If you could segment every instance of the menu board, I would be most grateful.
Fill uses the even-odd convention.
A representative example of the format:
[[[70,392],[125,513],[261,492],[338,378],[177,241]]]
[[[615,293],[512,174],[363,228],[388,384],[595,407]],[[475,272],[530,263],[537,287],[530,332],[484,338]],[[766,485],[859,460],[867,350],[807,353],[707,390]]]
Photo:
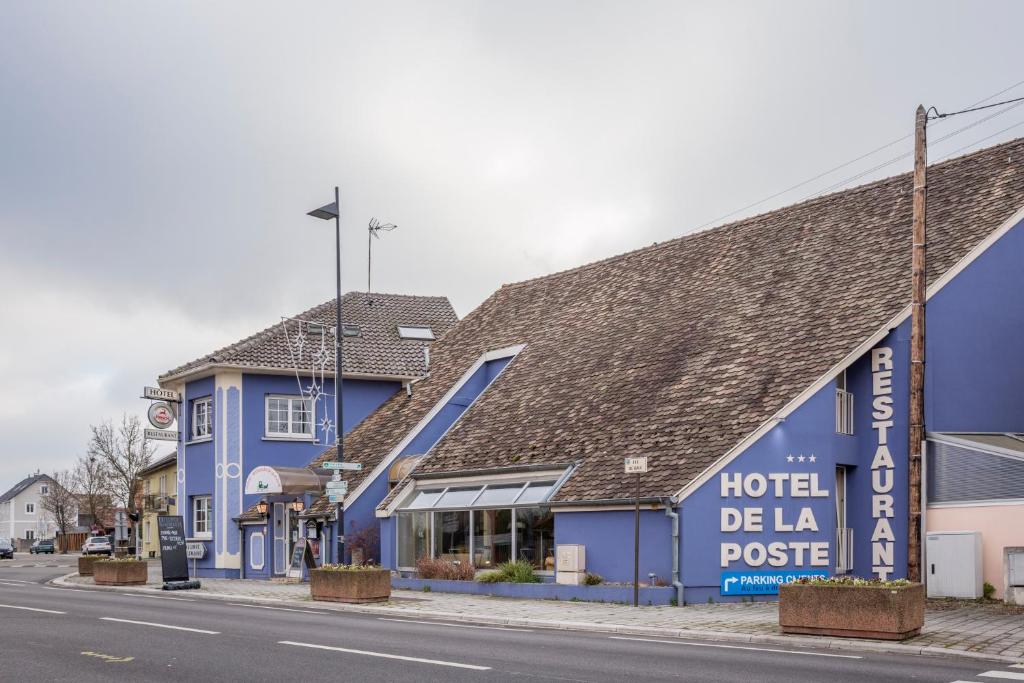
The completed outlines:
[[[179,516],[160,515],[156,518],[159,537],[162,573],[164,582],[188,581],[189,577],[186,550],[186,546],[183,517]]]

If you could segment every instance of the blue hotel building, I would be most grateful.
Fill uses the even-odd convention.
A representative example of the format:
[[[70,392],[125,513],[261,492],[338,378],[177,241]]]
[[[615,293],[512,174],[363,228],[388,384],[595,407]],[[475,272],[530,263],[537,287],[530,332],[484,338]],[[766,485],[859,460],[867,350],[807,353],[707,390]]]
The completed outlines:
[[[503,286],[431,347],[431,375],[385,401],[346,436],[346,458],[363,463],[363,471],[347,473],[346,526],[377,516],[380,540],[370,556],[396,572],[396,586],[417,587],[416,562],[426,556],[486,568],[511,559],[528,561],[550,585],[500,587],[470,582],[445,582],[436,589],[574,598],[585,572],[601,575],[607,584],[632,581],[634,477],[623,472],[624,457],[647,456],[650,470],[640,477],[640,566],[645,602],[770,599],[780,582],[807,575],[906,576],[908,564],[909,340],[912,178],[901,175],[538,279]],[[1024,141],[1013,141],[929,168],[925,525],[932,536],[929,512],[951,504],[1003,509],[1004,530],[978,527],[984,545],[1024,546],[1024,284]],[[589,595],[626,600],[613,586]],[[955,442],[968,445],[955,452],[935,446]],[[335,457],[327,451],[313,465]],[[311,509],[326,509],[323,497]]]
[[[254,472],[275,468],[291,474],[307,472],[304,467],[334,441],[334,304],[332,300],[160,376],[159,386],[178,391],[182,398],[177,463],[177,508],[185,518],[187,540],[205,544],[206,556],[197,562],[198,576],[267,578],[285,574],[291,550],[300,537],[317,535],[321,561],[337,559],[340,539],[333,507],[317,517],[308,517],[308,506],[319,494],[319,481],[312,487],[246,492],[245,485]],[[342,300],[344,368],[344,431],[349,431],[384,402],[427,374],[428,347],[458,320],[446,298],[348,292]],[[261,501],[268,505],[265,516],[252,512]]]

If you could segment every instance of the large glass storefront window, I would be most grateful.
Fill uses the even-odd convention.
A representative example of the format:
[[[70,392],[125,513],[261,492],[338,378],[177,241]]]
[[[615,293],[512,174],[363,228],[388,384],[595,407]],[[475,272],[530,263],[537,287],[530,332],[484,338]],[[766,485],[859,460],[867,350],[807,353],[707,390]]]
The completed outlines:
[[[487,568],[512,560],[512,509],[500,509],[498,510],[473,510],[473,564],[478,568]]]
[[[535,570],[554,571],[554,515],[548,508],[518,508],[515,515],[516,523],[516,545],[517,559],[528,561],[532,564]]]
[[[434,556],[451,561],[470,562],[470,510],[455,510],[434,512],[433,526],[434,538]]]
[[[398,566],[411,567],[415,566],[418,559],[429,556],[431,552],[429,530],[430,512],[402,512],[397,515],[398,541]]]

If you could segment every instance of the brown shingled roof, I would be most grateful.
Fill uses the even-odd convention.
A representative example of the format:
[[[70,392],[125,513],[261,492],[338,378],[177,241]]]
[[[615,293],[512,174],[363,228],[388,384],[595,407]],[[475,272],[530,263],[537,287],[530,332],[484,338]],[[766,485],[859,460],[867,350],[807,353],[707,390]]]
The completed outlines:
[[[650,455],[653,468],[643,479],[642,496],[671,496],[825,373],[908,305],[910,289],[911,179],[907,173],[563,272],[501,288],[432,347],[432,376],[415,385],[414,395],[396,394],[346,437],[346,459],[363,462],[365,469],[349,479],[352,490],[484,352],[517,344],[527,346],[416,468],[417,473],[574,461],[580,465],[554,497],[561,502],[623,499],[632,493],[632,482],[622,471],[623,456]],[[1024,139],[932,166],[929,171],[929,280],[934,281],[1024,204]]]
[[[459,320],[447,298],[376,293],[350,292],[342,296],[342,317],[346,326],[357,325],[361,334],[357,337],[343,337],[344,373],[353,374],[417,377],[425,372],[424,348],[429,342],[399,338],[397,325],[430,326],[438,339]],[[160,377],[160,381],[213,364],[249,368],[294,369],[295,365],[289,352],[284,323],[280,322],[254,335],[169,371]],[[292,317],[333,328],[336,323],[334,299]],[[298,363],[300,369],[310,369],[313,361],[308,357]],[[334,364],[332,353],[326,371],[333,372]]]

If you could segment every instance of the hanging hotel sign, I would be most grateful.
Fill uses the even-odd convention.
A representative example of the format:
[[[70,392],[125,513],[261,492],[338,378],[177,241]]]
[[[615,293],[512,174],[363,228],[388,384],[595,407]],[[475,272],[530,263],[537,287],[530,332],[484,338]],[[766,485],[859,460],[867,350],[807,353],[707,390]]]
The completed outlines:
[[[180,403],[181,399],[179,393],[172,390],[155,387],[144,387],[143,398],[160,401],[166,401]]]
[[[244,494],[268,494],[281,493],[283,489],[280,475],[274,468],[266,466],[258,466],[251,471],[246,479],[244,490]]]
[[[147,440],[178,441],[178,432],[173,430],[153,429],[147,429],[144,430],[144,438]]]
[[[176,419],[174,411],[170,403],[162,401],[151,403],[147,414],[150,424],[154,427],[161,430],[170,428]]]

